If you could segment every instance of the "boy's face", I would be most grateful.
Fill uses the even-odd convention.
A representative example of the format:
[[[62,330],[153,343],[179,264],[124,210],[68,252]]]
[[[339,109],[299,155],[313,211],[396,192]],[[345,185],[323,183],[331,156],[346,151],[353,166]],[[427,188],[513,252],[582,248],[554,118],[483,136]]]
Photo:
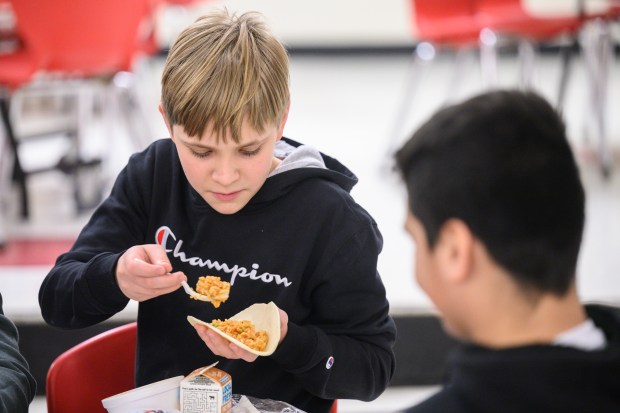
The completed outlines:
[[[435,293],[435,289],[433,285],[434,272],[433,255],[428,244],[426,233],[423,226],[419,220],[408,210],[405,225],[405,229],[411,237],[415,245],[415,250],[414,261],[415,265],[414,270],[414,275],[417,283],[429,297],[436,306],[437,304],[434,297]]]
[[[441,314],[444,328],[453,335],[460,336],[457,319],[457,315],[452,313],[458,312],[454,307],[454,303],[450,296],[452,289],[450,283],[445,281],[447,278],[444,271],[445,265],[443,246],[439,245],[432,249],[430,248],[425,230],[421,222],[408,210],[405,224],[405,228],[414,241],[415,247],[415,265],[414,272],[417,283],[431,300],[437,309]]]
[[[271,171],[278,165],[279,161],[273,155],[276,142],[281,138],[286,120],[286,114],[279,125],[265,127],[264,132],[260,133],[244,121],[241,130],[239,143],[234,142],[230,135],[224,139],[218,138],[209,128],[200,136],[188,136],[181,125],[169,125],[165,117],[172,139],[176,146],[185,175],[192,186],[212,208],[223,214],[233,214],[241,210],[261,188]]]

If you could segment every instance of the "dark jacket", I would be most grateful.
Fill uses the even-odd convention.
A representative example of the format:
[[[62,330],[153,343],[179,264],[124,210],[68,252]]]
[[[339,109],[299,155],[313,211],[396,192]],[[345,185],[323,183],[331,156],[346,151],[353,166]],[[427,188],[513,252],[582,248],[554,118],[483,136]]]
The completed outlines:
[[[602,329],[607,339],[607,347],[599,351],[585,351],[567,347],[547,345],[533,345],[500,350],[493,350],[473,345],[464,345],[456,354],[452,364],[450,381],[444,389],[424,402],[406,411],[406,413],[524,413],[620,413],[620,309],[592,305],[586,307],[589,316],[598,328]]]
[[[70,252],[61,256],[41,287],[39,299],[44,318],[50,324],[65,328],[79,328],[101,322],[123,309],[128,301],[115,282],[115,265],[120,255],[132,245],[157,242],[165,247],[174,270],[185,272],[189,285],[195,285],[199,276],[214,275],[232,283],[230,298],[217,309],[208,303],[192,300],[181,290],[140,303],[138,317],[137,385],[141,385],[177,375],[183,375],[217,360],[186,320],[188,314],[206,321],[227,318],[254,303],[272,301],[289,314],[288,335],[271,357],[261,357],[254,362],[221,359],[218,367],[231,374],[234,393],[283,400],[311,413],[327,412],[333,398],[348,398],[370,400],[381,394],[390,381],[394,368],[395,324],[389,316],[385,290],[377,270],[377,259],[382,247],[382,238],[375,222],[348,194],[358,178],[336,160],[323,155],[327,168],[298,168],[270,177],[249,203],[238,213],[224,216],[212,209],[190,186],[183,172],[173,143],[166,139],[156,142],[143,152],[133,156],[118,178],[110,196],[94,214]]]
[[[28,412],[28,408],[36,393],[36,383],[29,370],[28,363],[19,350],[18,342],[19,344],[18,332],[14,324],[3,314],[3,302],[1,294],[0,297],[0,413],[24,413]]]

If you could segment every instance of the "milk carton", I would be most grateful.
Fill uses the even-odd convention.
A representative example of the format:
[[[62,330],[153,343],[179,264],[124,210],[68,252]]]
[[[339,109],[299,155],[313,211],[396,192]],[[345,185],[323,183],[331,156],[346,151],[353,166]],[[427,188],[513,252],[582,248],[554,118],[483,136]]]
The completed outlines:
[[[180,395],[181,409],[182,413],[230,413],[232,410],[232,380],[229,374],[215,367],[216,363],[212,365],[197,369],[184,378],[180,384]]]

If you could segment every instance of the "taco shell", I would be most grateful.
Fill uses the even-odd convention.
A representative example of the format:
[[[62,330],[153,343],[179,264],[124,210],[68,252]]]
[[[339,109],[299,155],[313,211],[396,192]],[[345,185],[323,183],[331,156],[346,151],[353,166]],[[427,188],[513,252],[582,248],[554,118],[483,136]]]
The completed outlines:
[[[280,318],[278,308],[272,301],[268,303],[260,303],[254,304],[238,313],[227,319],[239,321],[248,320],[252,322],[257,330],[262,330],[266,331],[268,337],[266,349],[261,352],[251,348],[229,335],[216,328],[209,323],[198,319],[192,316],[187,317],[188,322],[193,326],[197,324],[204,325],[238,346],[250,352],[259,356],[269,356],[274,352],[278,344],[280,337]]]

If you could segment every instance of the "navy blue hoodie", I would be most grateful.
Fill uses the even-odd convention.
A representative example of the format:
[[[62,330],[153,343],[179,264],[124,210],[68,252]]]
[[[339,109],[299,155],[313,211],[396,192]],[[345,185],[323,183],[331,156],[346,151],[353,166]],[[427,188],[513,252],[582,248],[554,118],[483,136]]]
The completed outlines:
[[[441,391],[420,404],[404,411],[403,413],[525,413],[620,413],[620,309],[601,305],[588,305],[585,310],[594,323],[606,335],[607,345],[603,350],[586,351],[566,346],[535,344],[503,349],[492,349],[473,344],[465,344],[455,352],[450,365],[450,380]]]
[[[334,159],[322,154],[326,168],[304,167],[285,171],[270,177],[247,205],[234,215],[223,215],[212,209],[190,185],[185,177],[172,140],[164,139],[154,143],[143,152],[133,156],[118,177],[110,195],[95,212],[68,253],[61,255],[41,286],[39,300],[44,319],[51,325],[66,328],[80,328],[104,321],[123,309],[128,302],[116,283],[115,268],[119,256],[133,245],[157,242],[166,249],[174,271],[184,271],[190,285],[195,285],[199,276],[215,275],[231,283],[230,298],[216,310],[211,304],[189,299],[182,289],[139,303],[136,385],[141,385],[178,375],[186,375],[196,368],[220,360],[218,367],[232,375],[234,393],[286,401],[310,413],[328,412],[333,398],[372,400],[386,389],[394,370],[395,325],[390,316],[385,290],[377,270],[377,259],[382,247],[382,238],[374,220],[348,193],[358,180],[347,168]],[[186,320],[188,314],[207,321],[229,317],[252,304],[271,301],[288,313],[289,319],[288,334],[272,356],[258,358],[255,362],[221,359],[213,355]],[[300,146],[296,142],[282,138],[291,145]]]

